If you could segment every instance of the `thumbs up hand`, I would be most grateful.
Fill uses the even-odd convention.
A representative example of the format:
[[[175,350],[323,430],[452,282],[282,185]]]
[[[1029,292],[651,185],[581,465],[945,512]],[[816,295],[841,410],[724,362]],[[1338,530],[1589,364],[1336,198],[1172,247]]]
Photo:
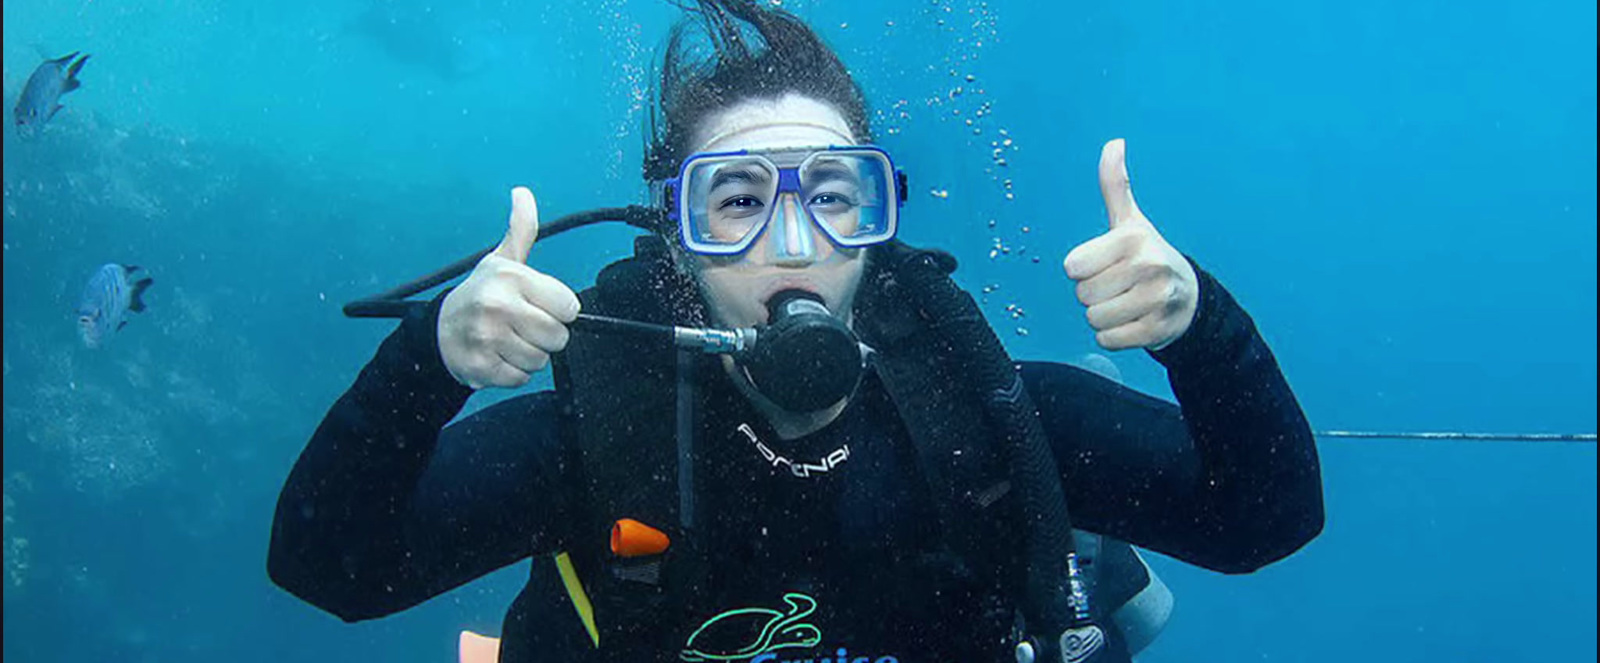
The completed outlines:
[[[539,232],[536,199],[526,187],[512,189],[512,211],[506,235],[496,249],[484,257],[464,282],[447,295],[441,307],[437,329],[439,351],[449,372],[460,382],[476,390],[486,387],[518,387],[527,383],[531,374],[547,366],[550,354],[564,349],[570,335],[566,326],[575,320],[580,308],[578,297],[563,283],[524,264]]]
[[[1088,322],[1096,332],[1096,341],[1107,350],[1138,348],[1160,350],[1179,338],[1191,325],[1199,302],[1198,280],[1191,264],[1162,237],[1134,200],[1125,162],[1125,142],[1119,138],[1104,145],[1099,166],[1099,182],[1109,217],[1109,231],[1074,248],[1063,261],[1067,275],[1077,282],[1076,296],[1087,309]]]

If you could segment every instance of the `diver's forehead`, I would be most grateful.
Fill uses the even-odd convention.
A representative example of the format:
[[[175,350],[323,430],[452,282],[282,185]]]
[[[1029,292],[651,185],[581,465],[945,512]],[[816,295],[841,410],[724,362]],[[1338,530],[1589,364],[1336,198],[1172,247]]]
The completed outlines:
[[[743,102],[708,117],[695,136],[693,152],[720,152],[742,150],[855,144],[856,140],[843,116],[830,105],[810,98],[791,94],[776,100],[755,100]]]

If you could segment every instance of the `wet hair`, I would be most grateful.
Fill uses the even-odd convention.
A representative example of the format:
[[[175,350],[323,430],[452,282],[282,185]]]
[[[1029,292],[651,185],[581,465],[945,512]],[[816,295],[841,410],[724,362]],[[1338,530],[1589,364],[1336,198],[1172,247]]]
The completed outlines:
[[[797,17],[779,8],[759,6],[755,0],[697,0],[678,4],[688,14],[675,25],[668,40],[652,105],[643,172],[646,182],[659,182],[673,177],[691,148],[688,144],[698,126],[711,115],[744,101],[777,100],[789,92],[814,99],[835,107],[859,142],[870,142],[870,127],[864,95],[844,64],[810,27]],[[706,38],[703,47],[690,40],[698,35]]]

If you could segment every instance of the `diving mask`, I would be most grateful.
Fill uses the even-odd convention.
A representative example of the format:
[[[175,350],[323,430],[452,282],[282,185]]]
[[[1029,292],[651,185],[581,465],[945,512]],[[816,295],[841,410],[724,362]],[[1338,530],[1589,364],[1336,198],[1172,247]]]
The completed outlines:
[[[694,154],[684,161],[678,177],[665,181],[668,220],[677,224],[684,248],[702,255],[736,255],[744,252],[777,220],[781,223],[811,223],[840,248],[858,248],[880,243],[895,237],[899,208],[906,199],[905,174],[895,169],[886,151],[874,146],[823,146]],[[811,232],[790,232],[791,228],[775,228],[774,239],[779,255],[810,253]]]

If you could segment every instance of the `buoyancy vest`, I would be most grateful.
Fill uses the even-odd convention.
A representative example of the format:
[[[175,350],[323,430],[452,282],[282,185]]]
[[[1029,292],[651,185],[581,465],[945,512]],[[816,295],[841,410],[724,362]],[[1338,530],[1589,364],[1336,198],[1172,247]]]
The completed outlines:
[[[696,453],[694,437],[705,413],[694,407],[696,379],[722,377],[717,358],[678,351],[666,341],[572,334],[566,350],[554,357],[553,376],[566,408],[563,430],[577,496],[572,540],[561,543],[590,603],[597,642],[589,661],[677,660],[685,645],[679,621],[662,616],[712,608],[694,605],[711,564],[717,564],[709,518],[721,505],[697,503],[694,483],[706,460]],[[1004,542],[1018,541],[1020,511],[992,428],[953,358],[964,350],[934,331],[928,322],[943,313],[908,306],[895,272],[885,261],[869,260],[854,310],[855,331],[872,350],[872,365],[912,438],[918,466],[934,500],[943,542],[929,557],[947,560],[964,579],[987,624],[973,624],[973,637],[996,638],[995,661],[1011,656],[1003,641],[1015,637],[1016,610],[1007,598],[1019,594],[1018,554]],[[655,236],[637,238],[634,256],[609,264],[580,296],[584,312],[668,325],[705,326],[706,316],[696,287],[672,265],[666,245]],[[638,558],[618,557],[605,546],[613,524],[626,517],[665,531],[672,543],[665,553]],[[1094,562],[1101,552],[1082,551],[1101,624],[1110,623],[1104,616],[1143,586],[1114,587],[1099,581]],[[528,648],[513,641],[521,636],[508,628],[502,656],[505,663],[521,663],[509,653]],[[956,268],[952,256],[927,250],[947,276]],[[531,582],[518,603],[543,600],[526,594],[550,582]],[[1114,628],[1107,628],[1112,647],[1122,647]],[[536,563],[535,576],[552,572]],[[916,251],[896,243],[897,251]]]

